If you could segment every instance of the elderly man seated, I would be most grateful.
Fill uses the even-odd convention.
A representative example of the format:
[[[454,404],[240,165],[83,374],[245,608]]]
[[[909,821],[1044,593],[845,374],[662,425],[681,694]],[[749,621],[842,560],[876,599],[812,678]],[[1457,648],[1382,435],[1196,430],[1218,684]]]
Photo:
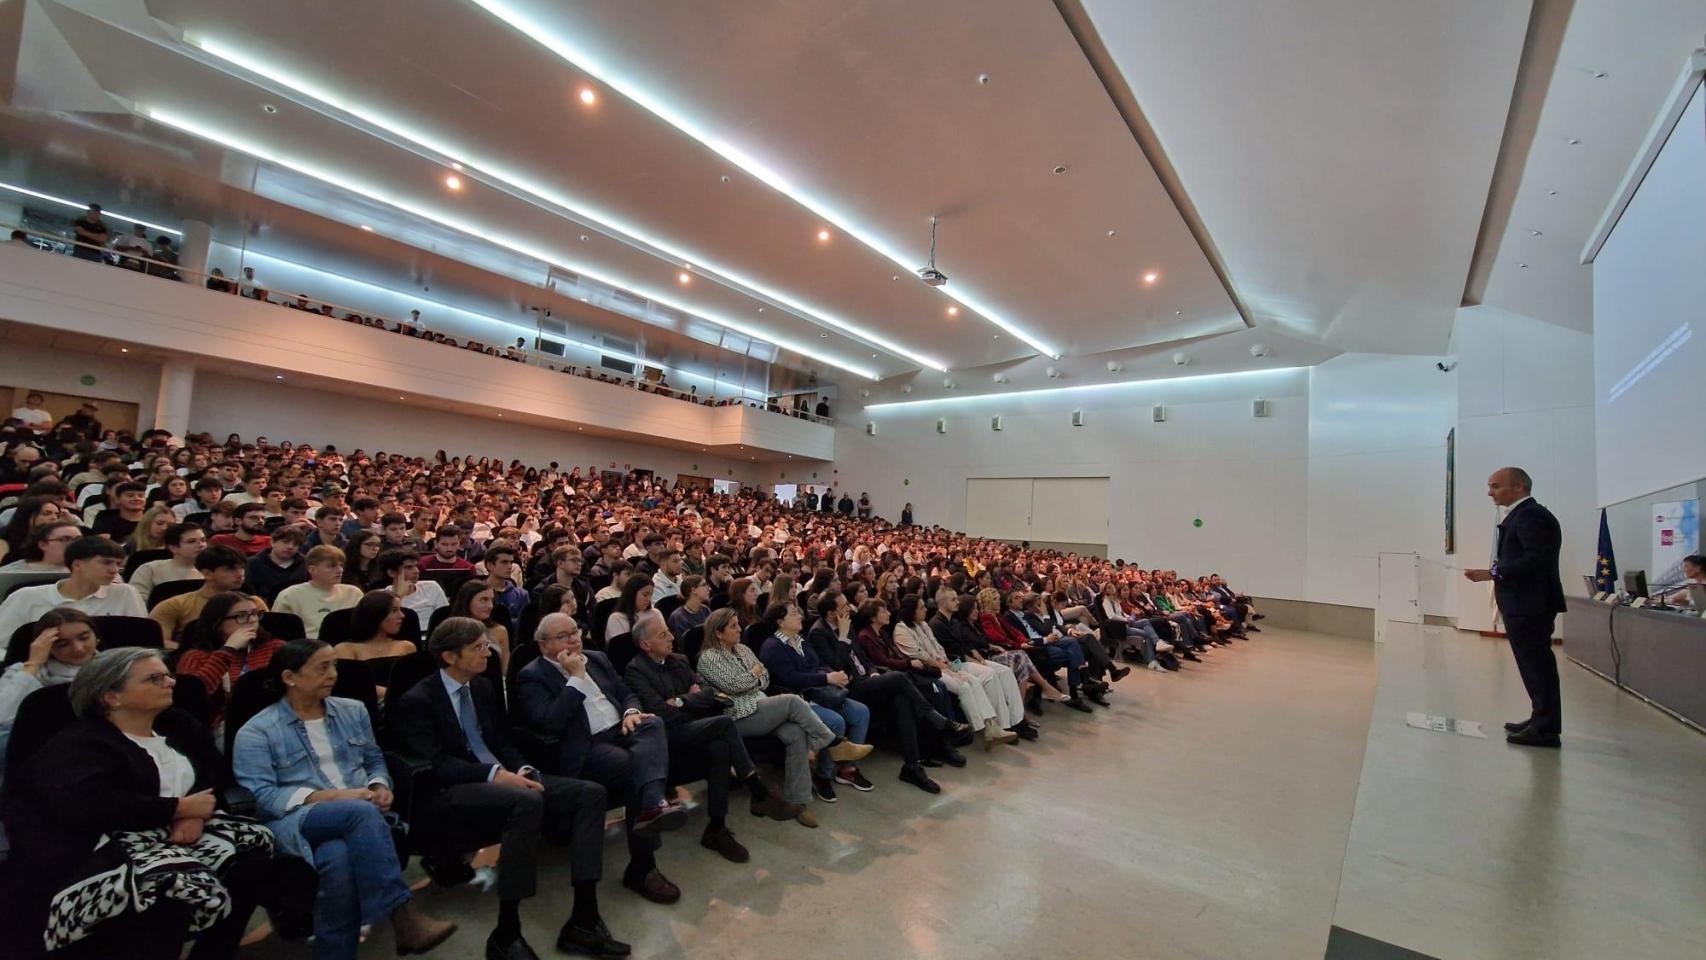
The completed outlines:
[[[641,708],[638,698],[625,686],[604,653],[584,650],[579,625],[567,614],[551,613],[543,618],[534,632],[540,655],[516,674],[513,692],[513,721],[518,727],[556,741],[554,750],[536,760],[547,773],[597,782],[613,797],[625,797],[625,822],[630,859],[622,884],[655,903],[670,904],[680,899],[680,890],[656,868],[655,852],[662,845],[658,833],[679,827],[687,818],[683,808],[664,797],[670,756],[664,723]]]
[[[733,719],[724,713],[729,698],[715,688],[702,684],[685,657],[673,652],[674,635],[659,617],[646,617],[634,623],[633,636],[640,653],[629,662],[624,675],[645,708],[663,719],[668,729],[671,754],[678,758],[678,766],[697,775],[702,769],[707,782],[709,823],[700,843],[734,863],[747,862],[749,852],[737,841],[726,825],[732,768],[734,780],[748,787],[756,805],[765,806],[772,794],[758,776]]]

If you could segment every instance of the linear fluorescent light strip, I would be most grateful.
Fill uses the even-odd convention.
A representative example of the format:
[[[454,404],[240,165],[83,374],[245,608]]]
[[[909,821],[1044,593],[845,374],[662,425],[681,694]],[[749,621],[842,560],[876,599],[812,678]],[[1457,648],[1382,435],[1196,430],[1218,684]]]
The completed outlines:
[[[0,182],[0,188],[23,195],[50,202],[81,211],[86,209],[88,204],[8,183]],[[102,215],[181,237],[182,231],[103,208]]]
[[[521,324],[431,300],[344,275],[332,273],[302,263],[248,250],[243,253],[247,258],[286,265],[291,268],[326,277],[388,295],[407,299],[439,310],[474,318],[492,324],[512,329],[523,334],[552,339],[576,346],[588,351],[647,366],[656,367],[672,374],[699,380],[727,388],[735,385],[722,382],[713,377],[664,364],[658,361],[597,345],[554,333],[543,332]],[[764,400],[769,394],[742,386],[738,390],[750,398]]]
[[[1122,381],[990,394],[958,395],[907,401],[884,402],[866,405],[866,411],[888,411],[932,405],[958,404],[989,400],[999,401],[1073,393],[1133,387],[1159,386],[1187,382],[1262,374],[1272,374],[1307,369],[1307,367],[1269,368],[1146,380]]]
[[[151,119],[358,195],[506,249],[592,278],[692,316],[873,380],[880,379],[874,371],[839,360],[757,330],[739,322],[684,304],[655,290],[605,276],[569,259],[402,201],[296,160],[284,158],[262,147],[213,130],[167,110],[149,107],[143,110]]]
[[[1607,403],[1615,401],[1649,374],[1692,338],[1692,327],[1685,321],[1613,386],[1608,394]]]
[[[505,0],[469,0],[495,17],[543,46],[559,57],[698,141],[738,167],[835,226],[842,232],[888,259],[910,274],[914,268],[913,263],[888,246],[879,238],[855,227],[849,219],[832,210],[829,206],[793,186],[777,173],[731,145],[721,140],[647,93],[612,76],[602,65],[548,30]],[[947,295],[949,299],[980,315],[1046,356],[1060,358],[1057,350],[963,292]]]
[[[941,371],[948,369],[942,362],[895,343],[882,336],[803,303],[784,293],[764,286],[699,254],[674,248],[666,242],[604,212],[596,210],[488,160],[473,157],[461,149],[338,96],[306,80],[211,38],[194,38],[189,41],[209,55],[264,78],[299,95],[355,117],[394,136],[509,187],[543,203],[554,206],[646,245],[677,261],[694,264],[695,272],[721,277],[732,284],[746,288],[795,311],[925,367]]]

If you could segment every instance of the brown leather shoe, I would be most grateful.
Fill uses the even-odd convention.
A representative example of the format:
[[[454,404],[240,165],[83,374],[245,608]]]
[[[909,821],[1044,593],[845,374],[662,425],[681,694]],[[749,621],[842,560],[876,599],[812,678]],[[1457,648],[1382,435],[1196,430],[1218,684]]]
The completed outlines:
[[[455,933],[458,928],[454,922],[437,920],[425,914],[411,901],[394,910],[390,918],[394,931],[398,955],[408,955],[425,953],[437,947]]]
[[[656,869],[651,869],[640,882],[625,875],[622,881],[624,886],[655,903],[667,905],[677,902],[681,896],[681,890]]]
[[[732,833],[726,829],[715,830],[708,827],[701,839],[702,846],[718,853],[727,860],[736,863],[746,863],[750,858],[748,850],[736,840]]]
[[[874,747],[868,744],[856,744],[846,740],[842,740],[829,748],[829,756],[837,763],[848,763],[855,762],[867,756],[873,751]]]
[[[813,812],[802,804],[794,819],[803,826],[814,829],[818,827],[818,821]]]

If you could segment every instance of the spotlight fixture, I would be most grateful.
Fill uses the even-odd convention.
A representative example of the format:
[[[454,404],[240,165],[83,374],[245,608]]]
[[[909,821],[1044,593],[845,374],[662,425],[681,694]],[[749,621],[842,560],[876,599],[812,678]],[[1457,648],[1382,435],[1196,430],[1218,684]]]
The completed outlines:
[[[1172,355],[1172,361],[1175,365],[1182,366],[1187,365],[1191,362],[1189,356],[1182,352],[1177,352]]]
[[[1107,370],[1111,373],[1120,373],[1124,366],[1118,361],[1108,361],[1106,365]]]
[[[935,260],[937,240],[937,230],[939,218],[933,214],[931,221],[931,242],[928,261],[925,267],[918,268],[915,272],[926,285],[936,287],[946,285],[949,281],[948,276],[936,268]]]
[[[589,88],[582,88],[579,93],[579,100],[584,104],[589,106],[595,104],[598,98],[596,92]]]
[[[1061,376],[1061,372],[1058,367],[1051,366],[1046,368],[1045,373],[1049,379],[1057,379]]]
[[[453,191],[461,191],[463,184],[461,178],[453,174],[445,177],[444,183],[447,188]]]
[[[1268,356],[1268,348],[1265,344],[1259,343],[1251,345],[1249,349],[1250,354],[1256,358],[1262,358]]]

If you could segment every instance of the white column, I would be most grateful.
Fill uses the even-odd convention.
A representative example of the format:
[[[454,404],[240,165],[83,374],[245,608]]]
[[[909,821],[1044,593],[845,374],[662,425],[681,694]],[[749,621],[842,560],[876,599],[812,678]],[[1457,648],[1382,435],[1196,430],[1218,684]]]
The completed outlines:
[[[183,223],[183,232],[179,252],[179,265],[187,282],[201,283],[201,279],[190,275],[207,272],[211,243],[211,227],[207,222],[186,219]]]
[[[195,375],[195,361],[190,358],[171,357],[167,359],[162,367],[155,411],[154,428],[168,431],[181,439],[187,432]]]

